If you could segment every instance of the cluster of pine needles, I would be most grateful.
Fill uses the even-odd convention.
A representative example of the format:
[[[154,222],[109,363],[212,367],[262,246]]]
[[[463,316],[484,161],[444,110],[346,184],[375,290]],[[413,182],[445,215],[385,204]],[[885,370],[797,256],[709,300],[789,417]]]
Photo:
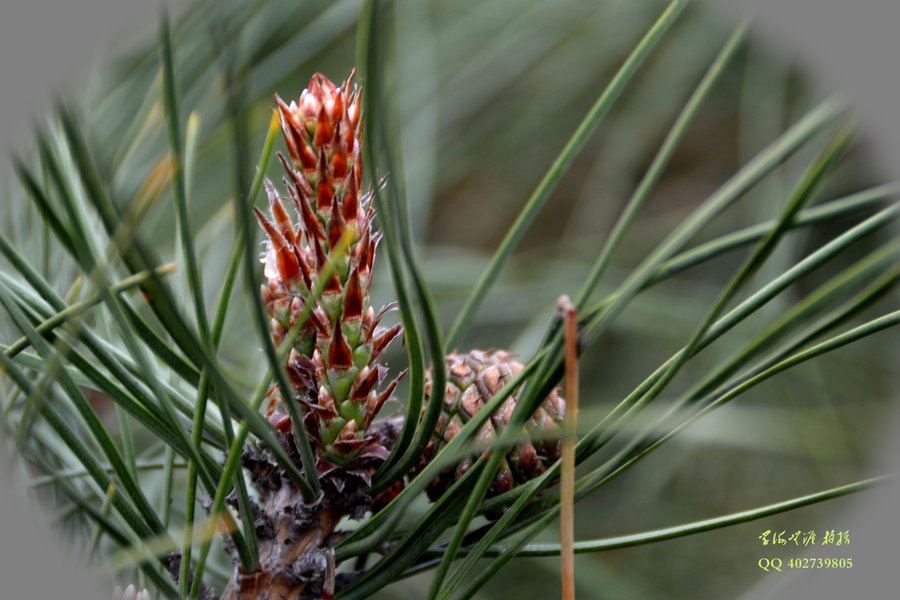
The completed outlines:
[[[372,297],[397,304],[405,342],[386,356],[394,372],[410,369],[390,408],[414,424],[442,397],[425,395],[426,377],[443,388],[445,356],[462,347],[505,347],[517,352],[524,367],[415,477],[408,476],[432,435],[430,427],[400,439],[395,461],[372,477],[372,495],[406,482],[388,504],[346,527],[328,555],[329,565],[356,573],[337,598],[426,597],[430,600],[501,597],[531,573],[560,574],[565,599],[606,589],[662,598],[678,575],[662,567],[657,542],[727,528],[755,543],[752,522],[870,488],[882,479],[858,479],[868,455],[866,431],[887,408],[889,351],[900,317],[894,288],[900,278],[900,245],[889,231],[900,210],[897,185],[869,185],[846,106],[818,95],[759,55],[742,24],[724,37],[707,14],[685,2],[607,3],[587,11],[575,1],[540,3],[490,0],[451,19],[452,1],[436,0],[423,8],[376,0],[296,3],[276,0],[259,3],[196,3],[151,39],[140,40],[39,125],[33,151],[17,159],[1,237],[0,414],[29,492],[42,500],[56,525],[84,543],[82,560],[114,570],[121,581],[165,598],[212,598],[233,575],[221,535],[226,533],[242,572],[252,572],[259,560],[252,500],[239,460],[245,442],[270,448],[279,467],[301,488],[312,476],[288,455],[262,410],[267,390],[284,373],[270,336],[261,299],[260,232],[251,219],[279,142],[272,93],[290,98],[316,70],[340,79],[355,65],[363,90],[364,160],[383,237],[379,251],[390,271],[374,271]],[[518,393],[513,421],[521,426],[559,384],[572,407],[580,396],[577,425],[566,423],[563,456],[538,476],[499,495],[487,493],[512,438],[497,440],[433,503],[423,493],[439,471],[469,455],[476,431],[511,394]],[[702,424],[738,399],[762,438],[774,422],[796,419],[807,442],[778,449],[807,466],[755,491],[704,499],[687,511],[682,477],[713,487],[733,472],[742,425],[704,443]],[[716,181],[690,185],[677,178],[680,169],[694,175],[688,152],[710,160]],[[731,109],[740,115],[735,152],[713,150]],[[841,404],[863,398],[873,417],[854,430]],[[769,469],[768,450],[753,445],[744,478]],[[623,570],[601,567],[609,552],[637,546]],[[780,100],[783,110],[755,109],[756,85]],[[559,593],[560,577],[531,577],[528,589]],[[746,586],[759,574],[739,567],[735,581]],[[734,594],[711,583],[700,594]],[[626,473],[630,486],[607,485]],[[496,28],[478,44],[479,27]]]

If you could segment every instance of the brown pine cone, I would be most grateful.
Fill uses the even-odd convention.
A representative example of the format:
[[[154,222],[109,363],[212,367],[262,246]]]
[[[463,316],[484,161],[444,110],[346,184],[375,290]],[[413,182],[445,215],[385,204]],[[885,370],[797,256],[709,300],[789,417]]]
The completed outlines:
[[[474,350],[465,354],[452,353],[445,358],[447,382],[442,411],[434,433],[415,472],[419,472],[460,430],[478,412],[514,377],[522,370],[523,365],[515,361],[512,354],[503,350]],[[554,389],[528,421],[523,434],[526,441],[508,449],[494,480],[487,493],[488,497],[500,494],[540,475],[559,458],[561,430],[565,412],[565,400],[559,396],[558,389]],[[520,390],[516,390],[482,426],[473,440],[474,444],[482,448],[489,445],[497,439],[508,423],[517,402]],[[472,466],[476,457],[470,457],[446,469],[429,484],[427,491],[430,500],[435,501]],[[430,370],[426,375],[425,399],[430,398],[432,391],[432,376]]]

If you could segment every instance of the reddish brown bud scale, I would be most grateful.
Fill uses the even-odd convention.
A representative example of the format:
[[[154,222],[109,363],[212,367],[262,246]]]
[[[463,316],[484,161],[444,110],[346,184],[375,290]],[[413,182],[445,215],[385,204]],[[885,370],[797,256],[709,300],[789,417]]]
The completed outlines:
[[[335,123],[337,128],[344,116],[343,94],[334,94],[331,99],[329,105],[327,105],[329,117],[332,123]]]
[[[277,93],[275,98],[279,111],[280,122],[287,146],[292,157],[298,156],[300,152],[300,148],[305,145],[305,142],[300,134],[296,129],[290,109],[283,101]]]
[[[264,284],[260,286],[260,293],[263,305],[268,312],[272,313],[274,309],[275,298],[269,286]]]
[[[295,234],[292,223],[286,212],[282,201],[270,180],[265,177],[264,182],[269,202],[270,210],[278,226],[280,231],[293,250],[296,244]]]
[[[351,390],[350,395],[351,400],[358,401],[364,401],[379,380],[379,372],[377,369],[369,370],[367,366],[360,373]]]
[[[407,374],[408,370],[404,370],[374,399],[374,402],[367,402],[367,425],[371,423],[375,415],[377,415],[383,405],[393,392],[399,383],[400,380]]]
[[[339,322],[333,326],[333,332],[331,342],[329,349],[329,367],[336,369],[343,370],[349,369],[353,366],[352,355],[352,351],[344,336]]]
[[[320,385],[318,392],[318,403],[331,417],[337,415],[337,408],[335,404],[334,399],[329,390],[324,385]]]
[[[337,196],[334,196],[332,202],[330,214],[329,231],[329,247],[334,249],[344,232],[344,228],[345,224],[342,215],[338,201]]]
[[[362,146],[361,140],[352,146],[353,150],[353,177],[356,181],[358,190],[361,186],[362,178]]]
[[[323,245],[317,236],[310,239],[315,258],[315,269],[317,272],[321,272],[327,261],[327,257]]]
[[[311,313],[311,319],[312,319],[317,331],[325,338],[329,338],[331,335],[331,327],[327,316],[324,311],[320,307],[316,307]]]
[[[332,140],[332,127],[324,106],[320,108],[317,119],[315,133],[312,143],[314,147],[320,148]]]
[[[347,181],[345,188],[344,203],[343,201],[342,211],[344,218],[348,222],[357,220],[358,206],[358,183],[354,177],[350,177]]]
[[[381,231],[372,236],[367,249],[366,260],[366,272],[371,273],[373,267],[375,252],[377,246],[381,238]]]
[[[300,266],[303,282],[307,290],[312,290],[312,274],[309,266],[309,262],[307,257],[303,251],[295,246],[296,252],[299,256],[298,264]]]
[[[361,112],[359,106],[359,93],[357,91],[352,95],[350,105],[347,111],[347,115],[351,128],[355,130],[359,123]]]
[[[313,193],[310,187],[308,193],[300,184],[301,179],[307,188],[310,186],[303,175],[294,170],[290,170],[295,182],[298,182],[294,189],[290,191],[290,196],[300,216],[303,230],[306,235],[309,242],[314,238],[321,240],[325,240],[325,235],[323,227],[321,223],[313,212],[308,199]]]
[[[318,162],[316,154],[313,147],[304,139],[301,142],[297,153],[299,164],[304,171],[315,171]]]
[[[399,335],[402,330],[402,324],[398,323],[380,334],[374,337],[372,354],[373,358],[378,357],[389,344]]]
[[[364,315],[363,323],[361,333],[362,336],[367,337],[371,336],[377,326],[383,317],[387,312],[396,308],[396,304],[395,302],[383,307],[376,315],[371,307],[369,307]]]
[[[278,272],[285,283],[289,286],[300,277],[300,266],[292,248],[291,248],[278,229],[277,230],[255,206],[254,213],[268,235],[276,261]]]
[[[352,257],[354,266],[358,269],[363,269],[364,273],[362,274],[368,274],[368,255],[369,249],[370,231],[368,227],[364,227],[363,230],[362,236],[355,248]]]
[[[363,291],[360,283],[358,269],[352,267],[348,280],[345,293],[343,313],[346,320],[354,320],[361,319],[364,306],[364,300]]]
[[[341,282],[337,273],[333,271],[325,288],[323,296],[328,295],[340,296],[342,292]]]
[[[273,318],[270,321],[270,330],[274,343],[275,341],[276,346],[281,344],[282,341],[286,335],[287,331],[285,329],[277,319]]]
[[[317,161],[317,170],[318,180],[316,188],[317,211],[321,214],[324,211],[330,211],[331,209],[334,192],[328,167],[328,163],[324,151],[320,150]]]
[[[332,175],[335,179],[342,180],[346,177],[347,171],[347,161],[346,154],[342,152],[335,152],[331,160],[331,169]]]
[[[284,167],[290,178],[291,185],[285,180],[286,186],[290,192],[295,193],[301,197],[311,197],[314,193],[313,189],[303,171],[298,170],[292,166],[290,164],[283,154],[279,152],[277,156]]]

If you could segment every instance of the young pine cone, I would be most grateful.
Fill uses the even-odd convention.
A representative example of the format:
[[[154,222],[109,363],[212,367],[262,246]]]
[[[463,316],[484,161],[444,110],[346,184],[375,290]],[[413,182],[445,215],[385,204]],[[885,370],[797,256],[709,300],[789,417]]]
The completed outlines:
[[[376,247],[381,236],[376,224],[371,192],[361,193],[362,171],[359,91],[352,86],[353,75],[339,87],[317,72],[297,102],[285,103],[276,96],[289,157],[279,156],[287,174],[284,181],[287,197],[282,197],[272,182],[265,180],[272,220],[256,209],[256,215],[268,237],[264,262],[267,284],[262,287],[262,298],[270,318],[273,341],[280,345],[291,328],[307,309],[310,316],[294,341],[285,366],[293,385],[293,397],[286,400],[275,386],[270,391],[265,417],[279,430],[287,434],[293,426],[285,402],[299,402],[319,463],[320,474],[349,469],[365,474],[388,455],[371,425],[398,381],[382,386],[389,369],[378,360],[387,346],[402,333],[402,326],[378,327],[389,306],[377,312],[370,304],[369,292]],[[321,282],[329,255],[334,259],[334,270]],[[323,282],[325,290],[317,300],[312,293]],[[296,209],[292,219],[288,205]]]
[[[511,353],[501,350],[482,351],[474,350],[465,354],[452,353],[445,357],[447,380],[442,411],[432,439],[429,443],[416,470],[420,471],[462,428],[497,393],[524,368],[514,360]],[[525,428],[525,441],[508,449],[488,493],[488,497],[497,495],[540,475],[559,458],[561,430],[565,412],[565,400],[559,396],[558,390],[554,389],[528,421]],[[472,441],[482,449],[496,441],[508,423],[516,404],[520,390],[516,390],[482,426]],[[427,492],[430,499],[434,502],[473,465],[474,459],[470,457],[452,467],[448,467],[430,483]],[[425,394],[429,399],[432,392],[432,379],[430,370],[426,375]]]
[[[381,233],[376,224],[371,192],[363,192],[360,93],[350,78],[338,86],[317,72],[298,99],[289,104],[275,97],[289,156],[278,155],[285,170],[282,191],[265,179],[270,216],[254,211],[267,236],[264,259],[266,282],[260,289],[274,343],[281,347],[293,331],[290,349],[283,366],[289,379],[289,389],[271,386],[264,416],[282,435],[282,446],[291,451],[295,431],[305,431],[314,454],[322,493],[315,502],[306,502],[262,444],[245,446],[241,459],[257,489],[260,506],[254,515],[259,547],[259,565],[255,572],[245,573],[237,566],[221,600],[258,600],[319,598],[328,568],[323,550],[334,545],[332,534],[343,517],[360,518],[373,502],[368,490],[373,472],[387,458],[394,439],[394,428],[375,420],[400,378],[387,383],[388,368],[380,358],[390,343],[402,335],[402,326],[381,327],[379,323],[392,306],[376,309],[371,304],[370,289],[375,253]],[[302,421],[294,424],[292,412]]]

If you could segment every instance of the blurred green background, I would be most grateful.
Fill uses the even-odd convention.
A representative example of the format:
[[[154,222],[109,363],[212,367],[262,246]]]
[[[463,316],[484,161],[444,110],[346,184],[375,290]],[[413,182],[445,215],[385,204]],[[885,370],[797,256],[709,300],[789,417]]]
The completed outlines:
[[[446,329],[516,214],[587,110],[666,3],[657,1],[491,0],[472,2],[400,0],[392,29],[380,33],[390,56],[386,89],[397,118],[391,129],[403,150],[403,170],[390,176],[404,180],[418,256]],[[896,336],[888,332],[802,366],[757,388],[689,428],[675,440],[576,506],[577,539],[618,535],[706,518],[802,495],[860,478],[872,460],[894,385]],[[683,104],[734,27],[696,2],[678,19],[572,165],[519,246],[459,349],[503,347],[528,359],[537,348],[562,293],[576,294],[604,239]],[[233,166],[221,67],[222,57],[233,56],[247,109],[254,153],[261,147],[277,93],[286,99],[297,97],[315,71],[343,81],[355,63],[358,0],[196,3],[173,22],[176,66],[183,108],[198,113],[201,130],[189,184],[208,303],[214,303],[233,241]],[[614,289],[659,240],[744,163],[827,94],[804,76],[802,68],[750,40],[731,61],[619,251],[596,298]],[[835,528],[834,514],[853,500],[844,499],[735,527],[662,543],[576,557],[577,593],[584,598],[736,598],[763,575],[756,563],[761,530]],[[586,431],[687,340],[744,254],[738,251],[689,270],[641,294],[582,359],[581,425]],[[154,31],[115,54],[66,97],[82,115],[100,168],[118,197],[133,197],[166,149]],[[789,290],[688,364],[658,404],[664,405],[816,286],[866,252],[856,247]],[[773,217],[793,184],[817,151],[817,145],[799,152],[705,230],[697,242]],[[516,559],[476,597],[483,599],[558,596],[558,558]],[[43,245],[40,220],[14,188],[5,231],[37,264],[44,260],[59,291],[70,288],[78,269]],[[239,296],[231,312],[219,356],[250,387],[263,369],[263,356],[252,343],[253,329]],[[848,220],[790,232],[747,289],[754,290],[845,228]],[[825,201],[882,181],[871,169],[865,144],[857,144],[816,198]],[[151,207],[140,232],[166,260],[177,260],[168,189]],[[431,578],[427,572],[387,588],[379,598],[421,598]],[[372,287],[376,305],[394,297],[385,259]],[[59,521],[77,537],[87,531],[77,517],[63,513]],[[395,346],[387,360],[397,371],[405,366],[404,348]],[[145,431],[139,441],[148,458],[161,453]],[[223,554],[218,556],[221,575],[231,571]],[[551,526],[538,541],[557,541]],[[413,507],[411,521],[425,509],[424,501]],[[269,176],[280,180],[280,167],[274,163]],[[151,473],[146,485],[161,485]]]

